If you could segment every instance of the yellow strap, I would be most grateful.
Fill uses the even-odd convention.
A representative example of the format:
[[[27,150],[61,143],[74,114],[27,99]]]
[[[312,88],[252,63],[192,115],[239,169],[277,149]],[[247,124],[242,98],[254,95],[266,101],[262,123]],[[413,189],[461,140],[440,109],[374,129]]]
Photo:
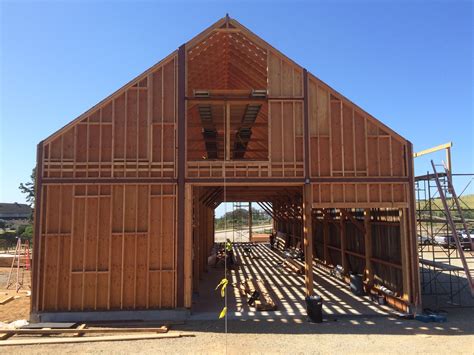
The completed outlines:
[[[221,319],[225,317],[227,311],[227,307],[224,307],[221,312],[219,316],[219,319]]]

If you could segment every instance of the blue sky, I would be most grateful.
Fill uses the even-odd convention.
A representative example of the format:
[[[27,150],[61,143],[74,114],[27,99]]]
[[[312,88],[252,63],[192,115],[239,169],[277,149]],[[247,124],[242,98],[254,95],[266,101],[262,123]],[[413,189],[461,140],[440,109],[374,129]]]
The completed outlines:
[[[35,163],[35,152],[37,143],[142,72],[227,13],[347,97],[413,142],[416,151],[452,140],[454,169],[458,172],[474,172],[473,134],[473,10],[471,1],[291,1],[258,1],[165,2],[153,1],[0,1],[0,74],[0,202],[25,201],[17,188],[19,183],[27,180]],[[417,173],[429,170],[429,159],[416,160]]]

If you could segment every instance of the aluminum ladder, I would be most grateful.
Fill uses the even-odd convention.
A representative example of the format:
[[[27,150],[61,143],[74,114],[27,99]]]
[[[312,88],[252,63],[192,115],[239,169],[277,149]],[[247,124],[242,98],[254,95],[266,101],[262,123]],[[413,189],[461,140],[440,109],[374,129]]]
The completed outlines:
[[[451,229],[453,239],[454,239],[468,282],[472,296],[474,297],[474,282],[472,276],[471,271],[467,262],[463,248],[456,229],[456,226],[447,201],[445,192],[442,185],[440,178],[433,160],[431,160],[436,183],[448,223]],[[472,240],[460,206],[459,201],[455,192],[450,171],[449,171],[443,163],[443,167],[445,171],[447,180],[447,190],[450,194],[453,200],[462,222],[466,235],[470,238],[471,246],[471,252],[472,250]]]

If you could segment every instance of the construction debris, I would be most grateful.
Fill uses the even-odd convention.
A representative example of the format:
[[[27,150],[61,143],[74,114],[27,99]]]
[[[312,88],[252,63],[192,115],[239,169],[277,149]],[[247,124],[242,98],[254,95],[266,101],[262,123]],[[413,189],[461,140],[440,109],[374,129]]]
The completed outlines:
[[[51,325],[51,327],[33,328],[38,325],[29,325],[22,322],[24,327],[17,330],[14,324],[4,325],[4,329],[0,329],[0,346],[15,345],[47,344],[110,341],[147,339],[170,338],[182,337],[181,333],[168,333],[169,327],[167,326],[143,328],[124,327],[116,328],[87,328],[87,324],[81,324],[76,328],[70,327],[75,323],[44,323],[41,325]],[[43,337],[34,337],[26,339],[5,340],[16,335],[16,336],[29,335],[38,335]],[[125,334],[117,335],[117,333],[145,333],[143,334]],[[87,336],[85,335],[98,334],[97,336]],[[56,335],[52,339],[50,335]],[[112,335],[102,335],[104,334],[114,334]]]
[[[32,335],[38,335],[61,334],[72,334],[77,335],[78,333],[83,334],[91,334],[120,333],[142,333],[146,332],[151,333],[168,333],[168,327],[164,326],[157,328],[86,328],[86,324],[82,324],[77,328],[51,329],[52,328],[46,329],[0,329],[0,333],[10,333],[18,335],[23,335],[27,334]]]

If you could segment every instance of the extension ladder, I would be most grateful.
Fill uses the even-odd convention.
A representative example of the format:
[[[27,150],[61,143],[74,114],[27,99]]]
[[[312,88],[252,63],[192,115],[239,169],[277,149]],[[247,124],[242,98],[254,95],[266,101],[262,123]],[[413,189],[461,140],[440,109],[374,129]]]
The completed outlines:
[[[448,223],[451,229],[452,235],[454,241],[462,263],[468,282],[472,296],[474,297],[474,283],[471,272],[464,253],[463,247],[459,238],[454,220],[447,202],[445,191],[442,185],[440,178],[433,160],[431,160],[435,178],[436,185],[438,189]],[[473,249],[473,243],[462,212],[457,195],[456,195],[452,181],[452,177],[449,170],[443,163],[443,167],[445,171],[447,180],[447,190],[454,202],[457,211],[461,219],[465,232],[471,243],[471,252]]]
[[[16,293],[23,286],[24,274],[24,270],[30,270],[30,264],[31,260],[30,253],[29,240],[22,244],[21,238],[18,238],[14,256],[12,262],[7,281],[5,288],[8,289],[14,283],[16,284]],[[14,282],[12,280],[12,275],[15,268],[16,270],[16,281]],[[22,270],[20,279],[20,269]]]

